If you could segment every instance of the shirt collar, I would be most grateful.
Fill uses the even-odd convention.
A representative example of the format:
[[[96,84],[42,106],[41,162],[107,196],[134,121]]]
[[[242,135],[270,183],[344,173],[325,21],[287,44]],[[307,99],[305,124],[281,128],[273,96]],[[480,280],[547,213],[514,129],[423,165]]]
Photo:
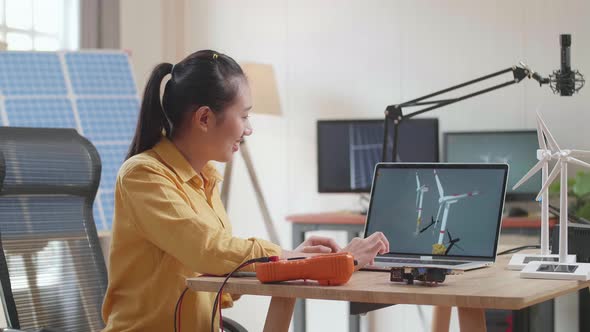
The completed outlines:
[[[153,149],[162,159],[164,163],[176,173],[184,183],[196,177],[200,185],[202,185],[203,181],[200,174],[198,174],[174,144],[166,137],[162,137],[162,138]],[[207,180],[215,179],[221,181],[223,178],[217,170],[212,162],[208,162],[203,168],[202,173]]]

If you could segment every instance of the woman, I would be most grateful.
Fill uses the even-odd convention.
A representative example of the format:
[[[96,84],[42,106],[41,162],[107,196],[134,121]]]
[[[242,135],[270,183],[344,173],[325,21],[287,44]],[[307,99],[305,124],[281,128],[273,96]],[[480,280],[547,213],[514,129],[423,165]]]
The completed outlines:
[[[344,250],[353,254],[361,267],[372,261],[376,254],[389,252],[389,245],[382,233],[376,233],[366,239],[356,239],[342,249],[331,239],[316,237],[309,239],[292,251],[284,250],[270,242],[256,238],[245,239],[233,237],[231,227],[220,199],[218,185],[222,179],[210,161],[228,162],[239,148],[240,142],[253,132],[248,120],[248,112],[252,107],[250,92],[246,78],[239,65],[228,56],[208,50],[193,53],[176,65],[162,63],[155,68],[146,86],[136,131],[126,160],[119,171],[115,189],[115,206],[112,241],[109,262],[109,283],[103,306],[103,317],[106,323],[106,331],[171,331],[174,327],[174,311],[176,302],[185,286],[185,279],[203,274],[221,275],[228,273],[248,259],[265,256],[278,255],[283,258]],[[214,294],[202,292],[187,292],[183,300],[181,321],[184,331],[209,331]],[[160,87],[163,77],[171,75],[160,102]],[[226,294],[221,304],[225,307],[233,305],[231,296]]]

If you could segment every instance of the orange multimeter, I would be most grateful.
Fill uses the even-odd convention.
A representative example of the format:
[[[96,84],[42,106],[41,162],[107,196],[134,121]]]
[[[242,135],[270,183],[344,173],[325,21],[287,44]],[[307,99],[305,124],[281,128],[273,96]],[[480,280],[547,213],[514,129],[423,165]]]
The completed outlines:
[[[317,280],[320,285],[337,285],[346,284],[354,271],[355,262],[353,256],[349,253],[335,253],[315,256],[307,258],[295,259],[264,263],[256,263],[256,276],[259,281],[263,283],[268,283],[302,279]]]

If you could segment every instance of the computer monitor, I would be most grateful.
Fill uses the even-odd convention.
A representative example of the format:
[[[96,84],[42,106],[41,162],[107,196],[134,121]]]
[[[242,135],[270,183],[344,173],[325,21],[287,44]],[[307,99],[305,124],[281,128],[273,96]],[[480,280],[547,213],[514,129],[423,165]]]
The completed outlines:
[[[384,132],[384,120],[318,120],[317,125],[318,173],[318,193],[349,193],[353,192],[364,193],[370,192],[375,165],[381,161]],[[438,119],[434,118],[407,119],[399,125],[399,131],[398,160],[405,162],[439,162]],[[393,141],[393,130],[391,130],[389,144]]]
[[[533,200],[541,189],[541,171],[514,191],[512,187],[537,163],[536,152],[539,145],[536,131],[532,130],[525,131],[494,131],[472,132],[452,132],[444,133],[443,144],[443,159],[448,162],[474,162],[507,163],[510,167],[506,198],[508,200]]]

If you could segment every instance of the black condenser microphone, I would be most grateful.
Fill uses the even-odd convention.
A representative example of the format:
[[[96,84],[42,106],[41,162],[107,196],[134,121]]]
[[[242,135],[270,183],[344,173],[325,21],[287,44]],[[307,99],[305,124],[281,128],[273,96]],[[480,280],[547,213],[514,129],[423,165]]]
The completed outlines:
[[[573,95],[574,90],[575,86],[575,78],[574,74],[571,70],[571,58],[570,54],[571,40],[571,34],[561,34],[560,37],[560,56],[561,62],[560,75],[557,82],[557,86],[561,96],[569,96]]]
[[[562,73],[566,73],[571,72],[571,59],[570,55],[571,39],[571,35],[569,34],[564,34],[560,35],[561,57],[561,69]]]
[[[561,59],[560,70],[554,71],[552,75],[550,75],[550,86],[554,93],[558,93],[562,96],[572,96],[574,92],[578,92],[583,86],[585,82],[582,74],[576,70],[572,71],[571,66],[571,55],[570,51],[571,43],[571,34],[562,34],[560,37],[560,61]]]

